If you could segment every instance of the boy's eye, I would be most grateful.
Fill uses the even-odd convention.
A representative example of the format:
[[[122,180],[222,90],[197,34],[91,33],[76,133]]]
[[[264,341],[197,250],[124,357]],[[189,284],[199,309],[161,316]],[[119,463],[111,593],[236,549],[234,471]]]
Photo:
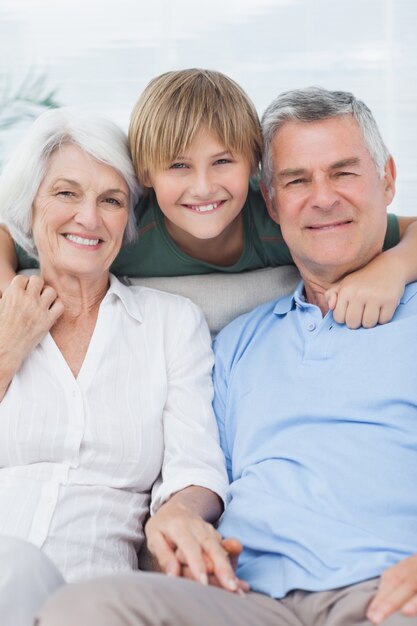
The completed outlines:
[[[187,166],[185,163],[181,162],[175,162],[169,166],[169,169],[183,169],[187,167]]]
[[[232,160],[228,158],[222,158],[215,161],[215,164],[227,164],[232,162]]]

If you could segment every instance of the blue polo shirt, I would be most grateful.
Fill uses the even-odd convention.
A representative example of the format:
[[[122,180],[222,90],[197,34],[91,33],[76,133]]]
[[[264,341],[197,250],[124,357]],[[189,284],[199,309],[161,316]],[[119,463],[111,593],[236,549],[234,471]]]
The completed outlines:
[[[391,323],[370,329],[352,330],[335,322],[330,311],[323,319],[319,307],[305,302],[301,283],[293,295],[261,306],[231,323],[219,335],[215,343],[215,409],[230,479],[229,504],[218,528],[222,534],[239,538],[245,547],[237,570],[238,576],[248,581],[253,589],[280,599],[292,589],[316,591],[332,589],[378,576],[388,567],[417,551],[417,282],[408,286]]]

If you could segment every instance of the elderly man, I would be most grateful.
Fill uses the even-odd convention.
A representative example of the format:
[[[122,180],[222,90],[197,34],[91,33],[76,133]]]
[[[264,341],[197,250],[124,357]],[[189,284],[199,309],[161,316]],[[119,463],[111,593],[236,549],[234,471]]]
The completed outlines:
[[[270,214],[279,224],[303,279],[293,295],[260,307],[230,324],[216,341],[215,406],[230,479],[230,502],[218,528],[223,536],[237,536],[244,546],[236,574],[251,585],[245,598],[218,588],[154,574],[89,583],[83,587],[65,588],[48,604],[40,621],[41,626],[83,625],[257,626],[342,626],[386,623],[392,626],[417,625],[417,370],[414,363],[417,343],[417,283],[408,285],[391,324],[353,331],[334,321],[325,295],[342,277],[370,261],[382,248],[386,225],[386,208],[394,197],[395,167],[368,108],[350,94],[314,88],[283,94],[272,103],[262,119],[265,144],[263,187]]]

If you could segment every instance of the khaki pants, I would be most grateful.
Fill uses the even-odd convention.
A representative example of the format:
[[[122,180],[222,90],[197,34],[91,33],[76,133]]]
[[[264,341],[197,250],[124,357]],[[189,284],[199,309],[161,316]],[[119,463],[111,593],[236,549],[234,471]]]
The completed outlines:
[[[51,598],[39,615],[38,626],[345,626],[369,626],[370,622],[365,617],[365,611],[377,588],[378,578],[355,585],[328,592],[310,592],[296,591],[289,594],[282,600],[276,600],[257,593],[249,593],[243,598],[214,587],[205,587],[197,583],[160,574],[139,572],[130,574],[114,576],[66,586]],[[384,626],[417,626],[417,619],[396,614],[384,622]]]

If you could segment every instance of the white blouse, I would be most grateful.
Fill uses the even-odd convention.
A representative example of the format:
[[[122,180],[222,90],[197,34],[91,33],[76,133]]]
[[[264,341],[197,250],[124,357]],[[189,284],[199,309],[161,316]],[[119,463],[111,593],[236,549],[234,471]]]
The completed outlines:
[[[101,304],[95,329],[78,377],[74,376],[49,333],[23,363],[0,404],[0,534],[26,539],[44,550],[69,581],[137,568],[136,552],[143,541],[143,522],[151,504],[153,512],[174,492],[192,484],[207,487],[224,498],[227,486],[225,467],[212,408],[212,357],[209,332],[201,311],[188,299],[148,288],[124,286],[112,275],[110,288]]]

